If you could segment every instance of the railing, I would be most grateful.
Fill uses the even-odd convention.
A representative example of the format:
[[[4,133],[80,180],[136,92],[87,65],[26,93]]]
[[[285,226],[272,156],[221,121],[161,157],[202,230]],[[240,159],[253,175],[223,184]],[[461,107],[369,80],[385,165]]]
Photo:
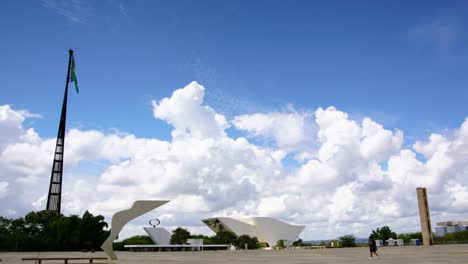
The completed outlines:
[[[189,249],[194,250],[215,249],[229,249],[229,245],[225,244],[211,244],[207,245],[125,245],[124,247],[129,249],[131,251],[138,251],[143,250],[141,251],[160,250],[158,251],[165,250],[172,250]]]

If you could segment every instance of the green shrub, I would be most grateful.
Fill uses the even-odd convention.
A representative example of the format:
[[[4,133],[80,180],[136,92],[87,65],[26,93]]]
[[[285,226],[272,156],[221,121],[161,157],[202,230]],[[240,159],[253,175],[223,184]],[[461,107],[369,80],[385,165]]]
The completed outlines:
[[[119,251],[128,250],[123,246],[128,245],[153,245],[154,243],[150,237],[148,236],[134,236],[129,238],[128,238],[119,242],[115,242],[113,245],[114,250],[121,250]]]
[[[280,249],[284,249],[285,248],[284,241],[285,240],[278,240],[276,246],[275,247]]]
[[[268,243],[264,242],[258,242],[258,248],[264,248],[269,247]]]
[[[356,237],[354,235],[350,234],[349,235],[341,236],[339,239],[339,245],[342,247],[355,247],[356,245],[356,241],[355,243]]]

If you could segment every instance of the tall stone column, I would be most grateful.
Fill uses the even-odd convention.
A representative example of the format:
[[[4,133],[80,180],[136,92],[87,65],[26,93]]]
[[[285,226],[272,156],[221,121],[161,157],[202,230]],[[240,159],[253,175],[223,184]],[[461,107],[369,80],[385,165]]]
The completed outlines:
[[[431,226],[430,215],[427,196],[426,188],[424,188],[420,187],[416,189],[417,194],[419,211],[420,215],[421,230],[423,239],[423,244],[424,246],[428,246],[433,245],[432,230]]]

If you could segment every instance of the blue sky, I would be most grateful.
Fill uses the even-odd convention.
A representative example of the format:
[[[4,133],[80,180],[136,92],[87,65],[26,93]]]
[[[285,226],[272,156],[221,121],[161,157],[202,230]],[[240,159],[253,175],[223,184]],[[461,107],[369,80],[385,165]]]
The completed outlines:
[[[459,126],[467,112],[468,78],[465,72],[468,62],[466,27],[468,7],[463,1],[402,1],[253,1],[114,1],[77,1],[64,6],[61,1],[3,1],[0,13],[1,34],[4,40],[0,43],[1,104],[12,104],[41,114],[46,118],[36,121],[37,129],[48,136],[54,136],[63,87],[68,48],[75,49],[81,95],[71,97],[69,120],[71,125],[106,129],[117,128],[143,136],[154,135],[165,137],[169,129],[164,123],[152,121],[149,100],[169,95],[171,91],[195,80],[207,87],[208,103],[221,105],[218,110],[228,115],[280,108],[291,102],[297,109],[334,105],[352,114],[370,116],[392,128],[399,128],[416,137],[428,130]]]
[[[351,229],[359,236],[367,236],[369,229],[387,224],[390,218],[397,231],[417,231],[419,222],[413,196],[414,188],[425,185],[433,202],[432,213],[435,220],[448,221],[468,218],[468,79],[468,4],[464,1],[107,1],[74,0],[12,1],[0,1],[0,215],[16,217],[44,207],[54,141],[56,136],[67,69],[68,49],[74,49],[80,94],[70,90],[67,126],[65,209],[65,213],[81,213],[87,209],[109,216],[133,199],[161,198],[173,200],[157,217],[173,226],[186,225],[194,232],[208,233],[198,220],[216,215],[239,216],[266,215],[292,221],[299,219],[307,226],[304,239],[334,238]],[[140,232],[145,220],[134,224],[122,237]],[[35,119],[28,112],[42,116]],[[188,203],[191,215],[185,214]]]

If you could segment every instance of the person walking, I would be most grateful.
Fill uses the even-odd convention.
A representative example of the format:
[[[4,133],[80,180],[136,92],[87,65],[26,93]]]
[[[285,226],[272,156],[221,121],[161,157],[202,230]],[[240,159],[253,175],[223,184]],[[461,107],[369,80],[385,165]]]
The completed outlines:
[[[380,257],[377,252],[377,247],[376,243],[372,234],[369,237],[369,241],[370,255],[369,259],[372,259],[374,253],[377,257],[377,259],[380,259]]]

